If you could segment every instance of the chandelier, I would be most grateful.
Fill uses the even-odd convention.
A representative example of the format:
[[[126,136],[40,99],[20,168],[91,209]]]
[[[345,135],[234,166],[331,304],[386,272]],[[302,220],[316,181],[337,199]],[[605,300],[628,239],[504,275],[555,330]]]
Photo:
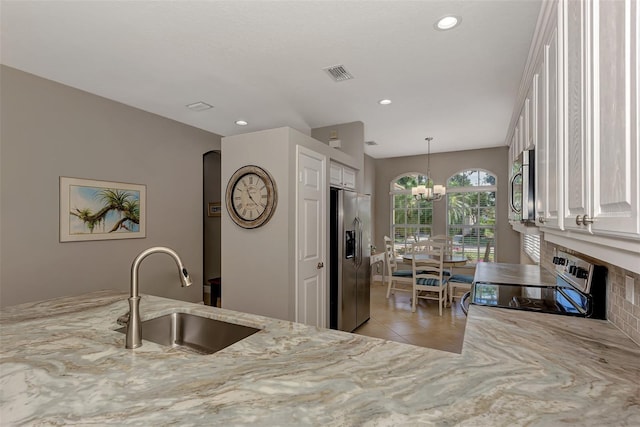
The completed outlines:
[[[427,181],[426,185],[419,185],[412,188],[412,194],[416,200],[433,201],[438,201],[442,199],[446,193],[446,187],[442,185],[434,185],[430,172],[430,144],[433,138],[434,137],[429,137],[425,138],[428,144],[427,167]]]

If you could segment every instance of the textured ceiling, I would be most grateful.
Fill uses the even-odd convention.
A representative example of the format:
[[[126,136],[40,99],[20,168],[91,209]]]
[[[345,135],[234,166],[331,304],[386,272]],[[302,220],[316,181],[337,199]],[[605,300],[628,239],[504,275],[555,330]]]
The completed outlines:
[[[426,153],[425,136],[434,136],[431,152],[454,151],[504,145],[540,6],[542,0],[350,1],[178,1],[167,2],[89,1],[1,1],[1,60],[3,64],[225,136],[288,125],[308,134],[312,128],[355,121],[364,121],[366,139],[379,144],[365,147],[365,153],[377,158]],[[450,31],[436,31],[433,26],[438,17],[451,13],[462,17],[462,25]],[[353,80],[335,83],[322,68],[342,63],[354,76]],[[201,100],[215,108],[195,113],[184,106]],[[394,102],[387,107],[376,102],[386,97]],[[240,118],[250,123],[242,128],[233,123]]]

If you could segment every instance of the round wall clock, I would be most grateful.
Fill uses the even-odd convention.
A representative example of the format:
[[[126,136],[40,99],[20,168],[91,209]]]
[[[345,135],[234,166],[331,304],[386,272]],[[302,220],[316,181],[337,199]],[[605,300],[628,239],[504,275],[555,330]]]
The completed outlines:
[[[272,216],[275,210],[277,202],[277,191],[275,182],[269,173],[260,167],[253,165],[248,165],[240,168],[233,174],[228,183],[226,190],[226,206],[232,220],[238,225],[244,228],[256,228],[261,226],[268,222]]]

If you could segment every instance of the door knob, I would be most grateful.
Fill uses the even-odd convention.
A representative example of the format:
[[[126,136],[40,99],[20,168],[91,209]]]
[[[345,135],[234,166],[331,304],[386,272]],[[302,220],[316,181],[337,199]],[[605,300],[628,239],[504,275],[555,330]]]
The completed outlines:
[[[319,262],[317,265],[317,269],[320,269],[324,267],[324,266],[323,262]]]

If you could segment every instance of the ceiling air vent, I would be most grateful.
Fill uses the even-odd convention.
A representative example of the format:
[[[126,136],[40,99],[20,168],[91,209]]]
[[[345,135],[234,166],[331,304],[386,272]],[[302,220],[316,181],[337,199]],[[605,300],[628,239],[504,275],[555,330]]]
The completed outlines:
[[[334,65],[336,66],[327,67],[323,69],[329,74],[334,81],[338,82],[353,79],[353,75],[346,70],[343,65]]]
[[[193,111],[204,111],[213,108],[213,106],[204,102],[200,101],[201,102],[197,102],[190,104],[186,105],[186,107]]]
[[[365,141],[365,145],[372,146],[378,145],[378,143],[374,141]]]

